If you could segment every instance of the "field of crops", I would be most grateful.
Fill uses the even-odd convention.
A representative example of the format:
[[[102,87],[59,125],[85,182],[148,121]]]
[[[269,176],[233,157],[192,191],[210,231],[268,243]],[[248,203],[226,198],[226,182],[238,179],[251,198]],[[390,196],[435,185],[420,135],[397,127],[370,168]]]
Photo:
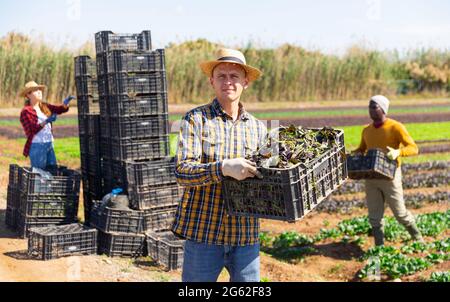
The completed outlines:
[[[447,100],[431,106],[426,100],[414,104],[392,109],[392,117],[402,121],[418,144],[421,152],[419,156],[404,159],[402,167],[406,206],[418,217],[418,224],[425,237],[425,243],[412,243],[403,227],[393,219],[390,210],[386,209],[386,248],[374,248],[365,204],[364,183],[360,181],[348,181],[314,211],[297,223],[292,224],[270,220],[261,220],[261,274],[264,281],[360,281],[379,280],[386,281],[398,279],[405,281],[448,281],[450,269],[449,251],[450,219],[449,205],[450,193],[450,104]],[[253,113],[260,119],[279,120],[281,124],[295,124],[309,126],[330,124],[344,130],[347,150],[355,148],[359,142],[362,128],[368,121],[365,104],[353,107],[336,107],[322,106],[314,109],[300,110],[257,110]],[[123,281],[150,280],[168,281],[180,279],[180,272],[167,273],[146,258],[132,260],[116,259],[104,259],[99,256],[82,257],[84,273],[80,280],[110,280],[111,276],[116,276]],[[0,117],[0,225],[4,225],[2,214],[5,204],[8,165],[12,163],[27,164],[21,154],[24,142],[23,132],[16,117]],[[28,271],[31,264],[36,274],[32,275],[34,279],[42,280],[65,279],[59,272],[67,263],[62,260],[52,262],[49,267],[42,264],[20,260],[20,250],[26,247],[26,241],[13,239],[13,235],[2,226],[0,230],[0,260],[10,264],[17,272]],[[59,162],[72,168],[79,169],[80,165],[79,140],[77,136],[77,117],[71,115],[59,118],[53,130],[56,136],[55,147]],[[176,154],[177,136],[174,132],[171,136],[171,153]],[[180,119],[182,112],[174,112],[171,117],[173,123]],[[224,271],[219,280],[226,281],[229,275]],[[0,269],[0,276],[11,274]],[[23,280],[16,272],[12,278]]]

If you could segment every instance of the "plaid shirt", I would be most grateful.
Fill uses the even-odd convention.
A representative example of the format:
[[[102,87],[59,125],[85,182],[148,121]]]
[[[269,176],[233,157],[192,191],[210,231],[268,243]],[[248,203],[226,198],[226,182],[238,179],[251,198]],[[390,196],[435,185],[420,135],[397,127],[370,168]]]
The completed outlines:
[[[173,232],[187,239],[208,244],[238,246],[252,245],[259,242],[259,222],[258,218],[231,216],[227,214],[225,205],[222,195],[222,185],[223,175],[221,171],[222,160],[243,157],[248,153],[255,150],[262,144],[267,132],[266,126],[244,110],[241,104],[239,119],[234,123],[231,117],[224,112],[218,101],[214,99],[212,103],[194,109],[186,114],[182,121],[177,156],[176,175],[178,183],[185,188],[181,201],[178,207],[174,223],[172,228]]]
[[[22,110],[20,116],[20,121],[24,130],[27,139],[26,143],[24,147],[23,154],[26,157],[28,157],[30,148],[34,137],[39,131],[44,128],[38,123],[38,119],[37,114],[35,110],[31,105],[26,105]],[[53,105],[49,104],[46,104],[52,113],[61,114],[67,112],[69,109],[69,107],[64,105],[58,106]]]

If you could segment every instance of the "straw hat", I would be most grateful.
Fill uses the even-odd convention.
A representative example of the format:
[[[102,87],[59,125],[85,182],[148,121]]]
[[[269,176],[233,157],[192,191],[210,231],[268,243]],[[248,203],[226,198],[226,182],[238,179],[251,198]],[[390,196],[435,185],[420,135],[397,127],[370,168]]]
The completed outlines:
[[[20,91],[19,95],[20,97],[24,97],[29,93],[32,91],[39,89],[41,89],[43,92],[47,87],[44,85],[39,85],[35,82],[33,81],[29,81],[31,82],[26,83],[24,88]]]
[[[222,63],[232,63],[237,64],[243,67],[246,71],[248,78],[250,82],[258,79],[262,74],[260,70],[256,68],[246,64],[246,60],[243,54],[239,51],[231,49],[225,49],[223,48],[218,50],[217,59],[213,61],[209,61],[201,63],[200,66],[203,72],[209,77],[211,77],[213,71],[216,66]]]

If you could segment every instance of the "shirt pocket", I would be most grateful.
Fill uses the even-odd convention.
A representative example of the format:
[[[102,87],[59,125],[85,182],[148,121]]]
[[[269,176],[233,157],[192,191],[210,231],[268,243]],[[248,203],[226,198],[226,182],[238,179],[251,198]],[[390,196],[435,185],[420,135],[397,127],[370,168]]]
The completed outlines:
[[[202,150],[204,162],[210,162],[219,161],[223,159],[225,143],[224,138],[220,132],[214,131],[217,129],[210,127],[204,127],[202,134]]]

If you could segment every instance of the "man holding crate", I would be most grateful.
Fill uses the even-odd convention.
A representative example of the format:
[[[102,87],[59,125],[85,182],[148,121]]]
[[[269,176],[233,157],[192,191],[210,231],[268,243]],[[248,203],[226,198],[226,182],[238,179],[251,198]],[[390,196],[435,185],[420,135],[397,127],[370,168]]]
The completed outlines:
[[[220,49],[216,60],[202,63],[200,67],[208,77],[216,97],[211,103],[191,110],[183,118],[180,131],[175,175],[179,184],[185,188],[172,229],[174,233],[186,239],[182,278],[184,282],[215,282],[225,266],[229,272],[232,282],[258,282],[260,278],[259,243],[259,222],[257,218],[228,216],[222,196],[222,180],[226,176],[241,180],[251,177],[262,177],[256,168],[256,164],[243,158],[247,153],[256,150],[262,144],[267,132],[265,125],[246,112],[240,101],[241,95],[250,83],[261,77],[261,71],[246,64],[245,56],[239,51],[228,49]]]
[[[386,117],[389,107],[389,100],[383,96],[379,95],[371,98],[369,105],[369,113],[373,123],[364,128],[360,145],[358,149],[353,152],[358,153],[364,153],[368,150],[378,148],[387,151],[387,157],[392,160],[397,160],[398,166],[393,180],[385,180],[369,179],[365,181],[365,186],[369,220],[372,227],[375,245],[379,246],[384,244],[383,220],[385,203],[389,205],[395,217],[407,230],[413,239],[419,241],[423,240],[420,232],[416,225],[414,217],[406,208],[403,196],[401,164],[400,157],[412,156],[418,154],[418,147],[407,131],[404,125],[397,121]]]

